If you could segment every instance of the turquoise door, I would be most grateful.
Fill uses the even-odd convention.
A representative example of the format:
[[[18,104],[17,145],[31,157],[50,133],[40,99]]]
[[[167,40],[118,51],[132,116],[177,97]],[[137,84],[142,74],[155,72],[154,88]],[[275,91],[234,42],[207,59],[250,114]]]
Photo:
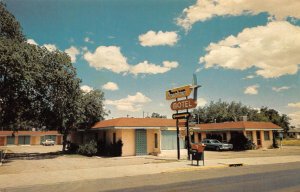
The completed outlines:
[[[7,145],[14,145],[15,143],[15,137],[11,136],[7,136]]]
[[[136,155],[147,155],[147,139],[146,130],[141,129],[137,129],[135,132],[135,143]]]
[[[161,138],[162,136],[161,143],[161,149],[164,150],[172,150],[177,149],[177,136],[176,131],[164,130],[162,130],[161,133]],[[185,145],[184,143],[184,139],[181,139],[180,137],[180,149],[184,149]]]
[[[30,145],[30,136],[19,136],[18,139],[18,144],[21,145]]]

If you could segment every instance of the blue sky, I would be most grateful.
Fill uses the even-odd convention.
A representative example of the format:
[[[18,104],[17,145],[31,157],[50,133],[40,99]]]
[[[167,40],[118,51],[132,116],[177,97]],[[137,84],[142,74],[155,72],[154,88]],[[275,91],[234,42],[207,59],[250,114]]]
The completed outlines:
[[[72,0],[52,0],[48,1],[36,0],[6,0],[7,6],[21,24],[29,43],[44,46],[50,50],[57,49],[67,52],[71,57],[79,76],[82,80],[82,87],[86,92],[90,89],[101,89],[105,92],[106,108],[111,111],[109,118],[125,116],[142,117],[143,111],[149,114],[156,112],[171,117],[170,102],[165,100],[165,90],[179,86],[191,83],[193,72],[197,75],[198,83],[202,85],[198,93],[199,100],[199,106],[220,99],[227,101],[239,101],[254,108],[266,106],[290,115],[293,119],[293,124],[300,124],[300,77],[299,72],[300,56],[299,52],[300,48],[300,3],[296,0],[289,0],[288,6],[283,1],[273,0],[267,1],[255,0],[251,1],[243,0],[236,2],[228,0],[211,1],[207,0],[196,1],[192,0],[149,0],[145,1],[133,0],[90,0],[86,1]]]

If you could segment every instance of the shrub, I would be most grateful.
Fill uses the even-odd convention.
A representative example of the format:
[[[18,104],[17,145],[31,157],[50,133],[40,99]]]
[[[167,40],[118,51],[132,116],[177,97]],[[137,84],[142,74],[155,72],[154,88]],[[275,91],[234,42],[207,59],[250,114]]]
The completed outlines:
[[[72,154],[77,153],[79,146],[78,144],[72,143],[68,143],[67,148],[67,153],[68,153]]]
[[[114,157],[118,156],[122,156],[122,149],[123,143],[121,139],[119,139],[116,143],[112,143],[109,147],[109,152],[111,156],[116,156]]]
[[[233,146],[233,150],[246,150],[255,149],[255,144],[250,140],[243,135],[245,134],[239,133],[235,135],[230,139],[229,144],[230,142]]]
[[[104,141],[103,140],[99,140],[97,143],[97,153],[100,155],[107,155],[108,151],[107,152],[107,147]]]
[[[95,155],[97,152],[97,143],[93,140],[92,139],[89,143],[82,145],[80,145],[78,149],[78,153],[82,155],[91,156]]]

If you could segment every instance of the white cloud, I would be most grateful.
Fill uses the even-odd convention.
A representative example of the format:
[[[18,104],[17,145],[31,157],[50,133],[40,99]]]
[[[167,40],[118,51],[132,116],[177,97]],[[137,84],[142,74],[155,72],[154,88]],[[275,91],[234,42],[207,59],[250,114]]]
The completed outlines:
[[[129,95],[125,98],[117,100],[107,100],[106,99],[105,104],[115,106],[118,110],[123,111],[136,112],[142,110],[144,104],[151,102],[151,99],[139,92],[138,92],[134,95]]]
[[[203,68],[202,67],[198,67],[195,71],[195,73],[197,73],[203,70]]]
[[[141,45],[144,46],[158,46],[163,45],[174,46],[177,42],[179,39],[179,38],[176,32],[172,31],[165,31],[167,32],[160,31],[156,32],[154,31],[148,31],[148,32],[139,36],[139,40]]]
[[[76,47],[72,46],[71,47],[65,50],[65,54],[66,53],[70,56],[72,64],[73,63],[77,62],[76,61],[76,56],[80,53],[78,49]]]
[[[85,46],[81,48],[84,53],[88,51],[88,47]]]
[[[103,89],[108,90],[114,91],[119,89],[118,85],[116,83],[112,82],[108,82],[102,86]]]
[[[259,85],[251,85],[253,86],[246,87],[245,92],[244,90],[244,94],[254,95],[258,94],[258,91]]]
[[[31,39],[29,39],[28,38],[27,43],[34,45],[38,45],[35,40]]]
[[[121,73],[125,74],[130,73],[135,75],[142,74],[153,74],[164,73],[174,68],[178,67],[178,62],[174,61],[164,61],[162,66],[150,63],[147,61],[142,62],[135,65],[131,65],[127,63],[127,58],[121,53],[120,48],[121,47],[113,46],[100,46],[94,51],[96,52],[92,53],[88,51],[84,54],[84,59],[88,62],[90,66],[95,68],[99,70],[105,69],[116,73]]]
[[[291,118],[291,124],[298,127],[300,126],[300,111],[298,111],[294,112],[287,115]]]
[[[252,75],[249,75],[244,78],[242,79],[252,79],[256,76]]]
[[[197,101],[197,107],[204,107],[207,103],[207,101],[203,98],[198,98]]]
[[[300,5],[299,0],[237,0],[197,0],[196,4],[184,9],[182,14],[177,20],[177,24],[181,26],[186,30],[190,30],[193,24],[199,21],[205,21],[214,17],[221,16],[229,16],[252,15],[257,15],[264,12],[268,13],[272,20],[282,20],[290,17],[300,19]]]
[[[178,62],[172,61],[173,62],[168,61],[164,61],[163,64],[163,66],[156,65],[151,63],[148,63],[148,61],[145,61],[136,65],[132,66],[131,67],[129,72],[135,75],[142,74],[155,74],[164,73],[174,68],[178,67]]]
[[[100,46],[94,51],[96,52],[92,53],[88,51],[84,54],[84,59],[87,60],[90,66],[96,68],[97,70],[106,69],[116,73],[126,73],[129,69],[130,67],[128,63],[127,65],[127,58],[123,56],[121,52],[120,51],[120,47],[112,46]]]
[[[79,88],[85,93],[90,93],[88,92],[93,91],[93,88],[87,85],[84,85]]]
[[[283,86],[281,87],[272,87],[272,90],[278,92],[285,90],[287,90],[291,88],[287,86]]]
[[[285,21],[277,21],[266,24],[268,26],[260,26],[252,28],[246,28],[236,36],[230,36],[223,40],[216,43],[212,43],[206,48],[207,54],[199,59],[199,62],[205,64],[205,68],[216,67],[220,66],[224,68],[240,70],[245,70],[253,67],[257,69],[256,74],[265,78],[274,78],[286,75],[292,75],[297,73],[299,69],[300,53],[299,55],[300,45],[300,26],[295,26]]]
[[[93,41],[88,37],[85,37],[84,40],[84,42],[93,44],[95,42]]]
[[[296,102],[298,103],[288,103],[288,107],[296,108],[300,108],[300,102]]]
[[[45,47],[48,51],[52,52],[57,50],[57,48],[55,44],[44,44],[43,47]]]
[[[52,52],[58,50],[58,49],[55,44],[43,44],[42,47],[45,47],[48,51]],[[38,47],[38,43],[33,39],[29,39],[28,38],[27,43],[34,45],[37,45]]]
[[[164,67],[169,68],[177,68],[179,65],[180,64],[176,61],[164,61],[163,64]]]

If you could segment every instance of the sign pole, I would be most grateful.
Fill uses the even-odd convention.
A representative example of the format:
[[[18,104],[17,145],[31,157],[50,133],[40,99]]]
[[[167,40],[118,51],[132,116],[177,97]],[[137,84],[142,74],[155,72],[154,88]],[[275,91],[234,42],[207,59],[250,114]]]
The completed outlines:
[[[189,122],[188,124],[189,117],[186,117],[186,122],[187,122],[186,126],[187,130],[187,138],[186,136],[187,140],[187,152],[188,160],[190,160],[190,139],[189,126]],[[188,114],[188,110],[187,108],[187,112]]]
[[[177,157],[179,161],[180,159],[180,149],[179,134],[179,124],[178,126],[179,121],[180,120],[176,119],[176,123],[177,137]],[[178,100],[176,97],[176,102]],[[178,114],[178,109],[177,112]]]

